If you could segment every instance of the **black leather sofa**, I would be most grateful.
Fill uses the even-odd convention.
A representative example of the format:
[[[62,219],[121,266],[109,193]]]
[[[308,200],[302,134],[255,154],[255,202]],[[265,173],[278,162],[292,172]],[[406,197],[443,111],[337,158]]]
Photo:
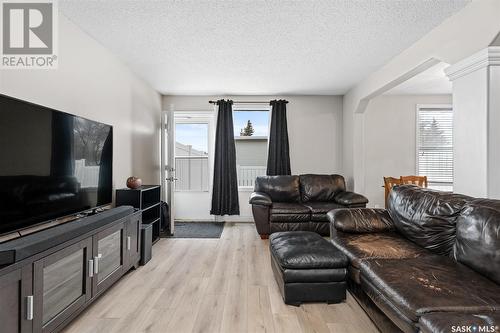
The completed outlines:
[[[452,332],[452,326],[463,325],[500,325],[500,235],[500,200],[477,199],[463,195],[429,190],[410,185],[395,186],[388,197],[388,209],[338,209],[328,213],[331,224],[331,242],[349,258],[348,273],[348,286],[352,293],[382,332]]]
[[[331,210],[339,208],[366,207],[368,199],[362,195],[346,191],[344,178],[339,175],[325,175],[305,174],[299,176],[295,175],[289,176],[260,176],[256,178],[254,190],[250,197],[249,202],[252,206],[252,210],[257,230],[262,238],[267,238],[271,233],[279,231],[313,231],[323,235],[329,235],[329,221],[326,214]]]

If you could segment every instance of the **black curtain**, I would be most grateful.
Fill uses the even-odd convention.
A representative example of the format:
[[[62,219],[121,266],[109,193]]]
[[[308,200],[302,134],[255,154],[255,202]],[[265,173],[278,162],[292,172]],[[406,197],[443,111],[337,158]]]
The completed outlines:
[[[74,143],[74,118],[66,114],[58,112],[53,112],[52,121],[52,143],[51,170],[50,172],[51,176],[73,176],[74,166],[74,151],[73,147]]]
[[[211,215],[239,215],[239,208],[238,189],[236,165],[236,153],[234,137],[232,109],[232,100],[217,100],[218,112],[215,143],[214,168],[213,187],[212,196]]]
[[[286,109],[286,104],[289,102],[285,100],[274,100],[269,103],[272,107],[272,111],[270,132],[269,139],[269,147],[267,167],[267,175],[290,175],[291,173],[289,150],[289,146],[287,126]]]

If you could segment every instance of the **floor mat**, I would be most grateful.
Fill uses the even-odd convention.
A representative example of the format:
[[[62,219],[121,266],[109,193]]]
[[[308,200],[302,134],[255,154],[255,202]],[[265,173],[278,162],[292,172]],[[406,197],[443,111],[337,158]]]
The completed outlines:
[[[168,236],[168,238],[220,238],[221,235],[224,228],[225,223],[221,222],[175,222],[174,236]]]

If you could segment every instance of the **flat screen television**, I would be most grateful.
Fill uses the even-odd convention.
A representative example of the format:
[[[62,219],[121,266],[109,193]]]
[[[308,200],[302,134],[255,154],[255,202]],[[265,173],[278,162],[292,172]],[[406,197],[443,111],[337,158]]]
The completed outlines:
[[[112,126],[6,96],[0,94],[0,235],[22,229],[54,219],[110,204],[112,200],[112,178],[113,132]]]

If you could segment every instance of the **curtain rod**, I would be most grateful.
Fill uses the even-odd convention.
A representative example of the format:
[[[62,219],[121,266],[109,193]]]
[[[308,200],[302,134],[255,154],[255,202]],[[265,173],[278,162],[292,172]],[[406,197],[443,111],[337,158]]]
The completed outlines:
[[[269,101],[233,101],[233,104],[268,104],[271,102]],[[217,101],[211,101],[210,99],[209,103],[212,104],[217,104]]]

